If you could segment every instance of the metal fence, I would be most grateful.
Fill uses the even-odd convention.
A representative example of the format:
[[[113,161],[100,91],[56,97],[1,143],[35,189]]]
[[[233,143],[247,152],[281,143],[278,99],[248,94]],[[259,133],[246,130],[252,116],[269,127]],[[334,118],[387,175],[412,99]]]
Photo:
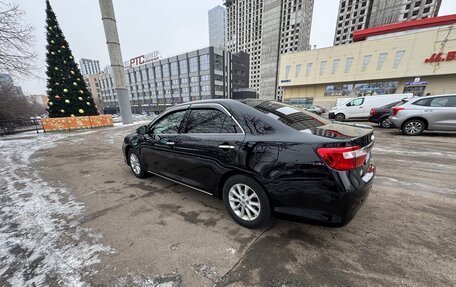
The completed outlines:
[[[43,130],[42,127],[41,120],[39,119],[14,119],[10,120],[0,120],[0,136],[15,134],[17,133],[31,131],[35,131],[38,133]]]

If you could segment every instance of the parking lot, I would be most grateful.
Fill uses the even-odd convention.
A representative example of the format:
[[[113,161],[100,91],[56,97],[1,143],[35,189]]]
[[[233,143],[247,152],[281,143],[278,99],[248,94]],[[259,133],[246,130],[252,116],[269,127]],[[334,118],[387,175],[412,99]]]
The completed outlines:
[[[25,178],[30,177],[30,182],[43,182],[42,188],[53,188],[60,196],[58,200],[43,196],[41,204],[60,214],[51,216],[56,236],[41,235],[42,244],[49,244],[37,260],[23,242],[15,241],[18,246],[6,272],[0,278],[0,286],[7,286],[22,275],[53,286],[78,280],[97,286],[326,286],[456,286],[456,134],[428,134],[418,137],[404,137],[395,130],[383,130],[376,128],[376,144],[373,155],[377,165],[377,176],[369,199],[351,223],[346,227],[335,229],[279,220],[264,230],[248,230],[237,225],[230,217],[219,200],[156,177],[140,180],[133,176],[128,166],[124,164],[120,150],[123,136],[134,130],[136,126],[111,128],[58,138],[52,146],[40,148],[31,156],[30,166],[19,167],[15,172],[19,177],[2,189],[15,188],[20,191]],[[61,204],[70,210],[59,211],[55,204]],[[33,231],[31,227],[20,232],[25,233]],[[40,141],[47,140],[45,136],[35,140]],[[11,139],[10,144],[22,144]]]

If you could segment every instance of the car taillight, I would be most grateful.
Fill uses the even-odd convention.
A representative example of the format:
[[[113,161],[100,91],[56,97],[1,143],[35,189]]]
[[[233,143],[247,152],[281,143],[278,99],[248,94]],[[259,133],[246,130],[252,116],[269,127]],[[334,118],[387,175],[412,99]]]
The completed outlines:
[[[322,147],[317,149],[317,152],[324,162],[330,167],[336,170],[343,171],[353,170],[364,165],[366,158],[368,153],[363,149],[359,146],[355,146],[351,147],[338,147],[324,148]]]
[[[371,116],[375,116],[377,114],[376,110],[372,109],[371,110],[370,112]]]
[[[395,116],[399,111],[404,110],[406,109],[402,107],[393,107],[392,112],[392,116]]]

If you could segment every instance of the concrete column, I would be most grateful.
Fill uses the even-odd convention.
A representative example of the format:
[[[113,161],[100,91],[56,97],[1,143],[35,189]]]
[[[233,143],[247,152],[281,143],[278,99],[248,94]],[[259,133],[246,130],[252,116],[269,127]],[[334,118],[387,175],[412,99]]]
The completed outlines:
[[[125,73],[118,34],[115,15],[112,0],[99,0],[99,2],[102,18],[110,59],[114,80],[114,84],[116,91],[123,124],[128,124],[133,123],[133,121],[130,102],[126,85]]]

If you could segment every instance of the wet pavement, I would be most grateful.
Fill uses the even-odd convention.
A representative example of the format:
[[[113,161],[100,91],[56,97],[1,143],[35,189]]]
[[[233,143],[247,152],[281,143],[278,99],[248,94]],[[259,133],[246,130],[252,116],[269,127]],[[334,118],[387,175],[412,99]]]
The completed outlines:
[[[233,222],[219,200],[156,177],[137,180],[123,161],[120,148],[123,136],[135,128],[131,126],[104,129],[67,135],[48,135],[1,141],[0,193],[0,286],[46,285],[51,286],[152,286],[387,286],[456,286],[456,135],[434,133],[416,137],[404,137],[395,130],[376,129],[376,143],[374,154],[378,170],[373,189],[367,202],[348,226],[335,229],[279,220],[263,230],[248,230]]]

